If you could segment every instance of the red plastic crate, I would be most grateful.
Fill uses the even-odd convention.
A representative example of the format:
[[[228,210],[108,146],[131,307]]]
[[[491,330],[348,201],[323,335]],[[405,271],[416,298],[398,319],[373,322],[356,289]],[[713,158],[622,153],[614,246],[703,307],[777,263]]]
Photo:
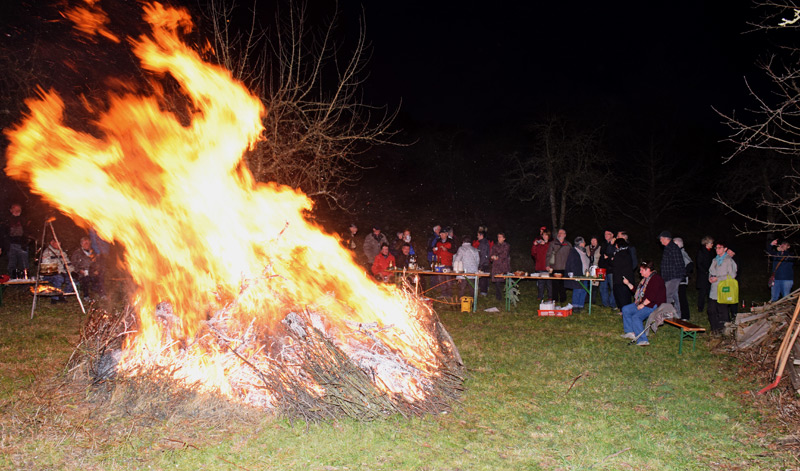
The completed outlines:
[[[538,315],[541,316],[565,317],[572,315],[572,309],[567,310],[538,310]]]

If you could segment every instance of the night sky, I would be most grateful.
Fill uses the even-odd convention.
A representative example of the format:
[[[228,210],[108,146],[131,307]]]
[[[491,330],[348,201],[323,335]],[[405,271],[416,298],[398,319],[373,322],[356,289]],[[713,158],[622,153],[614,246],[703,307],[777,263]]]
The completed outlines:
[[[355,219],[365,227],[373,221],[398,229],[412,218],[421,228],[435,222],[461,224],[470,231],[481,221],[500,228],[514,218],[521,238],[533,237],[527,230],[550,220],[545,203],[516,204],[503,191],[502,155],[525,148],[525,129],[547,114],[557,114],[605,128],[607,152],[614,155],[615,170],[628,167],[642,143],[653,136],[674,146],[670,151],[686,167],[702,163],[701,172],[713,177],[728,149],[722,141],[728,133],[712,106],[724,112],[742,109],[750,103],[743,77],[758,85],[763,78],[755,63],[776,49],[765,32],[751,32],[748,23],[760,18],[749,2],[709,1],[678,1],[669,3],[572,1],[568,2],[479,2],[475,1],[391,2],[340,0],[341,26],[334,35],[347,48],[358,34],[359,16],[364,14],[371,54],[363,89],[365,102],[401,109],[395,124],[403,147],[374,148],[365,155],[369,166],[359,186],[350,191],[356,212],[329,216],[340,231],[345,220]],[[64,69],[57,63],[63,55],[58,34],[64,33],[54,4],[25,0],[3,3],[0,12],[0,39],[5,47],[27,47],[35,40],[40,54],[52,58],[50,82]],[[721,212],[710,203],[711,190],[697,183],[698,203],[684,212],[691,221],[701,220],[708,211]],[[331,14],[334,2],[309,1],[310,17],[320,24]],[[275,4],[259,1],[259,19],[265,26],[273,22]],[[441,154],[441,142],[452,143],[445,162],[431,166],[432,156]],[[598,230],[598,218],[583,217],[577,229]],[[133,8],[134,4],[103,1],[104,8]]]
[[[473,126],[529,118],[543,108],[574,107],[600,107],[612,111],[638,110],[644,102],[656,108],[672,106],[687,120],[714,120],[711,104],[724,108],[736,103],[744,94],[742,77],[758,56],[758,34],[743,35],[750,10],[744,2],[683,1],[648,5],[638,2],[464,2],[407,2],[387,4],[372,2],[364,4],[368,33],[374,48],[366,90],[375,103],[397,103],[402,98],[402,109],[416,120]],[[358,9],[354,3],[343,5],[349,16]]]

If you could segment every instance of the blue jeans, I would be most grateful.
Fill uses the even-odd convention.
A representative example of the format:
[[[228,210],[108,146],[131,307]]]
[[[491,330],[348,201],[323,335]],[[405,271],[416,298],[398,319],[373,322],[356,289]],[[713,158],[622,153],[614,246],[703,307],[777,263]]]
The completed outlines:
[[[585,302],[587,296],[587,292],[582,288],[573,288],[572,299],[571,303],[574,307],[579,308],[584,308]]]
[[[599,288],[601,299],[602,305],[608,307],[615,308],[616,304],[612,289],[613,283],[613,274],[607,274],[604,281],[599,282]]]
[[[64,294],[74,293],[72,285],[67,274],[57,273],[59,274],[53,275],[41,276],[42,280],[46,281],[52,286],[61,290]],[[63,298],[62,296],[52,296],[51,299],[55,300],[59,300]]]
[[[657,306],[650,307],[648,306],[638,309],[636,303],[632,303],[622,307],[622,315],[624,332],[627,333],[631,332],[638,336],[642,334],[637,341],[638,342],[648,341],[647,334],[642,332],[644,331],[644,322],[655,309]]]
[[[784,297],[790,293],[793,285],[793,280],[780,280],[776,279],[772,288],[771,289],[771,295],[772,293],[771,301],[773,302]]]

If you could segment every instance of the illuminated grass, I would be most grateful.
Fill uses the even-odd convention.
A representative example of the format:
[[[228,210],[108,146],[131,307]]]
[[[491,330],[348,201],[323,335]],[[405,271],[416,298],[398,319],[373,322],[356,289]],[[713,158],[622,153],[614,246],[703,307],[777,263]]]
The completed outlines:
[[[46,418],[64,421],[64,428],[80,433],[65,433],[59,445],[32,426],[25,437],[4,437],[0,467],[21,468],[92,469],[408,470],[491,470],[506,469],[587,470],[785,469],[795,465],[790,454],[764,446],[772,440],[763,434],[762,415],[743,393],[759,386],[737,378],[733,359],[709,353],[703,340],[696,351],[677,356],[677,330],[667,326],[652,338],[650,348],[631,347],[619,337],[622,322],[606,308],[565,318],[538,318],[532,305],[524,303],[512,313],[463,313],[445,310],[440,316],[456,341],[469,370],[466,393],[451,413],[406,420],[398,417],[371,423],[345,421],[309,425],[265,418],[248,423],[190,424],[131,416],[92,418],[90,407],[77,400],[72,406],[85,412],[72,418]],[[35,379],[57,372],[71,351],[66,342],[75,338],[80,318],[72,308],[48,311],[49,304],[33,322],[28,322],[24,304],[4,308],[2,328],[4,395],[22,395]],[[480,309],[497,304],[492,299],[480,299]],[[2,420],[8,419],[11,407],[4,407]]]

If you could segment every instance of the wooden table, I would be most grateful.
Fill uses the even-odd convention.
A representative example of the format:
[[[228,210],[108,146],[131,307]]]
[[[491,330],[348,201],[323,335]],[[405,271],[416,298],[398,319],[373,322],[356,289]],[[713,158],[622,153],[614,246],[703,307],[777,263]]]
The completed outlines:
[[[510,310],[511,299],[510,296],[510,291],[518,285],[521,280],[526,279],[545,280],[578,281],[589,281],[588,288],[582,283],[578,283],[588,294],[589,297],[588,302],[588,313],[591,314],[592,304],[592,281],[603,281],[604,277],[593,277],[589,276],[569,277],[540,276],[520,275],[515,275],[495,275],[495,278],[500,278],[505,279],[505,288],[506,310]]]
[[[476,312],[476,309],[479,292],[479,284],[478,282],[479,278],[491,276],[490,273],[479,272],[475,273],[460,273],[451,271],[449,272],[442,272],[427,270],[414,269],[414,270],[407,269],[388,270],[396,274],[400,274],[405,276],[412,275],[448,276],[461,276],[463,277],[473,284],[474,291],[473,306],[472,312]]]

